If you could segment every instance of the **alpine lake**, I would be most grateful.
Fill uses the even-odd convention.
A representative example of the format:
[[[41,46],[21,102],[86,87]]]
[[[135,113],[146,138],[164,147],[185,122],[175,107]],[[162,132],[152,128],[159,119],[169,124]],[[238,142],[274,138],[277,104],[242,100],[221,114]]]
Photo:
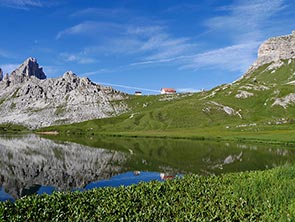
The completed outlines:
[[[34,134],[26,135],[0,135],[0,201],[9,200],[13,201],[26,195],[50,193],[57,191],[81,191],[99,187],[129,185],[152,180],[162,180],[186,174],[212,175],[253,170],[263,170],[287,164],[295,164],[295,148],[278,145],[248,143],[201,140],[140,138],[114,137],[69,137],[61,140],[54,136],[41,136]]]

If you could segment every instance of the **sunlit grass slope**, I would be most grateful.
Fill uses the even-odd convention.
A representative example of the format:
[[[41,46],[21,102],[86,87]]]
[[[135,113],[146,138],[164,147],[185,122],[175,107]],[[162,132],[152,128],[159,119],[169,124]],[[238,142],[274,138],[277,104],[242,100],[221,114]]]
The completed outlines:
[[[239,135],[244,134],[247,138],[247,132],[250,136],[258,131],[268,132],[276,129],[278,134],[283,130],[293,133],[295,119],[294,115],[295,111],[294,101],[292,99],[285,105],[276,104],[277,101],[283,101],[285,97],[292,95],[295,91],[294,81],[295,79],[295,60],[287,60],[282,63],[280,67],[273,68],[273,64],[267,64],[249,73],[239,80],[231,84],[227,84],[219,86],[209,91],[194,93],[167,95],[135,96],[130,95],[126,101],[130,110],[129,112],[113,118],[93,120],[80,123],[62,126],[53,126],[41,130],[56,130],[61,132],[74,133],[90,133],[94,134],[101,133],[140,135],[147,134],[151,135],[190,136],[207,136],[211,135],[216,136]]]

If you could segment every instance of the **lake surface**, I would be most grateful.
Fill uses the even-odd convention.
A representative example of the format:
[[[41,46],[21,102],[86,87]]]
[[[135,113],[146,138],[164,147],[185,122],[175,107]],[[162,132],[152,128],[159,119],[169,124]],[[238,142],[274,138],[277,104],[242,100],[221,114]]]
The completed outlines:
[[[32,194],[52,193],[53,191],[86,190],[96,187],[130,185],[141,181],[160,180],[160,172],[171,176],[192,173],[205,175],[252,170],[261,170],[295,162],[295,149],[265,144],[245,144],[229,142],[159,139],[125,138],[117,137],[94,137],[68,138],[69,141],[75,141],[81,143],[57,141],[31,134],[29,135],[7,136],[0,136],[0,200],[15,199]]]

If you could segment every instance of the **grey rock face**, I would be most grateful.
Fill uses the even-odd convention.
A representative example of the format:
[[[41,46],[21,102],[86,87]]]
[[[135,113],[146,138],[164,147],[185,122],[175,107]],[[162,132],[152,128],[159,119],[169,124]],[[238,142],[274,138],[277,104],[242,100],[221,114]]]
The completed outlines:
[[[78,122],[93,119],[109,117],[117,115],[127,111],[127,106],[124,101],[126,95],[109,87],[107,87],[93,83],[87,78],[81,78],[69,71],[59,78],[49,79],[43,79],[47,77],[38,66],[34,59],[30,58],[16,70],[12,72],[10,76],[5,76],[3,81],[0,82],[0,99],[2,102],[0,105],[0,112],[1,114],[0,123],[9,122],[25,125],[29,127],[34,128],[60,124]]]
[[[10,194],[15,198],[19,198],[25,194],[25,189],[30,188],[36,184],[55,187],[60,191],[70,190],[74,188],[82,188],[90,182],[109,178],[124,171],[122,167],[128,158],[126,154],[121,152],[104,149],[89,147],[69,142],[61,143],[55,143],[54,141],[42,138],[36,135],[27,135],[17,138],[6,138],[0,137],[0,186],[4,188],[6,192]]]
[[[277,105],[282,106],[285,110],[288,106],[289,105],[294,104],[295,102],[295,93],[291,93],[286,96],[282,98],[276,98],[273,104],[272,105],[272,106]]]
[[[295,31],[293,31],[292,34],[283,36],[275,37],[269,39],[262,43],[258,50],[258,57],[257,59],[252,65],[246,73],[245,76],[250,73],[254,70],[263,65],[268,63],[275,62],[275,65],[280,64],[280,60],[289,59],[294,59],[295,57]]]
[[[0,69],[0,81],[4,80],[3,79],[3,72],[1,68]]]
[[[38,64],[36,59],[34,58],[29,57],[28,59],[24,61],[24,63],[20,65],[20,67],[15,70],[10,74],[9,79],[11,82],[15,84],[25,82],[23,81],[29,80],[29,78],[33,76],[39,79],[46,79],[46,76],[42,68],[39,67],[39,64]]]
[[[261,66],[261,65],[275,61],[278,61],[284,59],[295,58],[295,32],[291,32],[293,33],[290,35],[283,36],[271,38],[269,39],[260,46],[258,52],[258,58],[256,62],[256,65]]]

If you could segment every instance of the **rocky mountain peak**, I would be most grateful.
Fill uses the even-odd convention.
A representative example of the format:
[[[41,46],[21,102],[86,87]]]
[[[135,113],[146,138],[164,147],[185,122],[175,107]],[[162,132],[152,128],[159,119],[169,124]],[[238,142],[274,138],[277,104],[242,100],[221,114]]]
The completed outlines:
[[[67,71],[62,75],[65,77],[69,76],[74,77],[78,76],[73,72],[70,70],[71,71]]]
[[[24,61],[18,68],[11,73],[9,77],[9,81],[13,83],[19,83],[23,82],[33,76],[39,79],[46,79],[46,76],[42,68],[41,69],[35,58],[30,57]]]
[[[0,83],[0,99],[2,102],[0,105],[0,112],[1,114],[0,123],[9,122],[21,124],[34,128],[45,126],[69,123],[78,122],[91,119],[104,118],[118,115],[128,110],[127,104],[123,101],[126,97],[125,94],[111,88],[94,83],[86,77],[80,77],[71,71],[65,72],[62,76],[55,78],[47,78],[43,71],[39,66],[36,59],[30,57],[21,64],[19,68],[14,71],[9,75],[5,75]]]
[[[276,37],[271,38],[262,43],[258,50],[258,57],[257,61],[252,65],[257,68],[262,65],[272,62],[277,62],[280,60],[288,59],[292,59],[295,58],[295,31],[291,31],[293,32],[289,35],[282,36]]]

